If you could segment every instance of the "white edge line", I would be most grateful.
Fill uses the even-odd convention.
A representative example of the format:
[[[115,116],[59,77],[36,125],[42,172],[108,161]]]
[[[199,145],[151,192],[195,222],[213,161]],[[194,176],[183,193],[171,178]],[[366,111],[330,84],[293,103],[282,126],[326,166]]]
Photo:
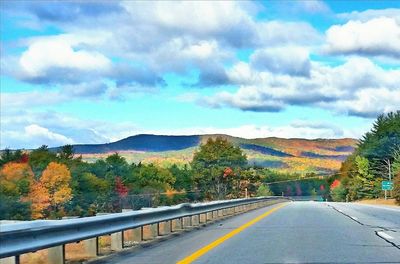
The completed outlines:
[[[380,231],[376,232],[378,233],[378,235],[384,238],[389,240],[394,239],[393,237],[389,235],[384,232]]]

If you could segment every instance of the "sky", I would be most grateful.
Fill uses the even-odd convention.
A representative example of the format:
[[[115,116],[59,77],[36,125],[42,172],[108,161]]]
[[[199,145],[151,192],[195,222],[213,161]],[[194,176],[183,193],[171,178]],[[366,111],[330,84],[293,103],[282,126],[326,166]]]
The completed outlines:
[[[236,2],[220,1],[192,2],[118,1],[7,1],[1,0],[1,135],[0,148],[35,148],[44,144],[50,146],[85,143],[104,143],[143,133],[177,135],[221,133],[248,138],[270,137],[299,138],[358,138],[368,131],[378,115],[400,109],[400,1],[290,1]]]

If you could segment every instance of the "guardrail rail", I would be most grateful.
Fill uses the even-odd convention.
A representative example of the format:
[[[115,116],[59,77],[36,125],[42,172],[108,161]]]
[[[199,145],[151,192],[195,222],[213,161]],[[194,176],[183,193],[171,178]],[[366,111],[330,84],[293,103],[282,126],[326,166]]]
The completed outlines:
[[[60,220],[40,220],[2,225],[0,229],[0,264],[7,263],[19,263],[21,254],[32,252],[44,249],[48,249],[49,262],[56,264],[65,263],[65,244],[83,242],[88,257],[95,257],[99,255],[99,237],[111,234],[111,251],[121,251],[128,241],[124,232],[131,231],[129,239],[138,243],[149,240],[175,232],[201,225],[229,216],[272,204],[289,200],[286,197],[270,197],[263,197],[217,201],[191,204],[187,203],[171,206],[153,208],[81,218]]]

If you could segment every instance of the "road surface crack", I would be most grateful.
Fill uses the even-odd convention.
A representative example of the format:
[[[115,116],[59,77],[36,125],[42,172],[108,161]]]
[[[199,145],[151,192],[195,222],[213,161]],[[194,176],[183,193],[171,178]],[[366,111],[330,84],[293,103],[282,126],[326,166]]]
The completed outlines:
[[[393,246],[398,249],[400,249],[400,246],[395,244],[395,243],[380,235],[379,232],[382,231],[388,231],[397,232],[395,231],[385,227],[376,226],[365,224],[340,210],[339,210],[333,206],[328,204],[327,206],[328,206],[339,213],[347,217],[353,221],[363,226],[376,229],[382,229],[380,230],[376,230],[374,231],[375,235],[382,239]]]
[[[384,240],[388,243],[397,248],[400,249],[400,245],[398,245],[384,237],[379,234],[380,231],[375,231],[375,235]]]

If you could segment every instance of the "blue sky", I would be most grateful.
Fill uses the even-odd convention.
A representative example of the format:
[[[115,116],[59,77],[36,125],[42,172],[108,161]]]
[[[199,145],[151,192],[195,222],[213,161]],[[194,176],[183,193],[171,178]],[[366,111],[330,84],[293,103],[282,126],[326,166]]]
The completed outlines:
[[[309,1],[219,2],[190,2],[78,1],[1,1],[1,148],[34,148],[44,144],[51,146],[79,143],[103,143],[142,133],[167,134],[191,134],[222,133],[249,138],[276,136],[281,137],[326,138],[358,137],[369,130],[377,115],[400,109],[400,4],[395,1]]]

